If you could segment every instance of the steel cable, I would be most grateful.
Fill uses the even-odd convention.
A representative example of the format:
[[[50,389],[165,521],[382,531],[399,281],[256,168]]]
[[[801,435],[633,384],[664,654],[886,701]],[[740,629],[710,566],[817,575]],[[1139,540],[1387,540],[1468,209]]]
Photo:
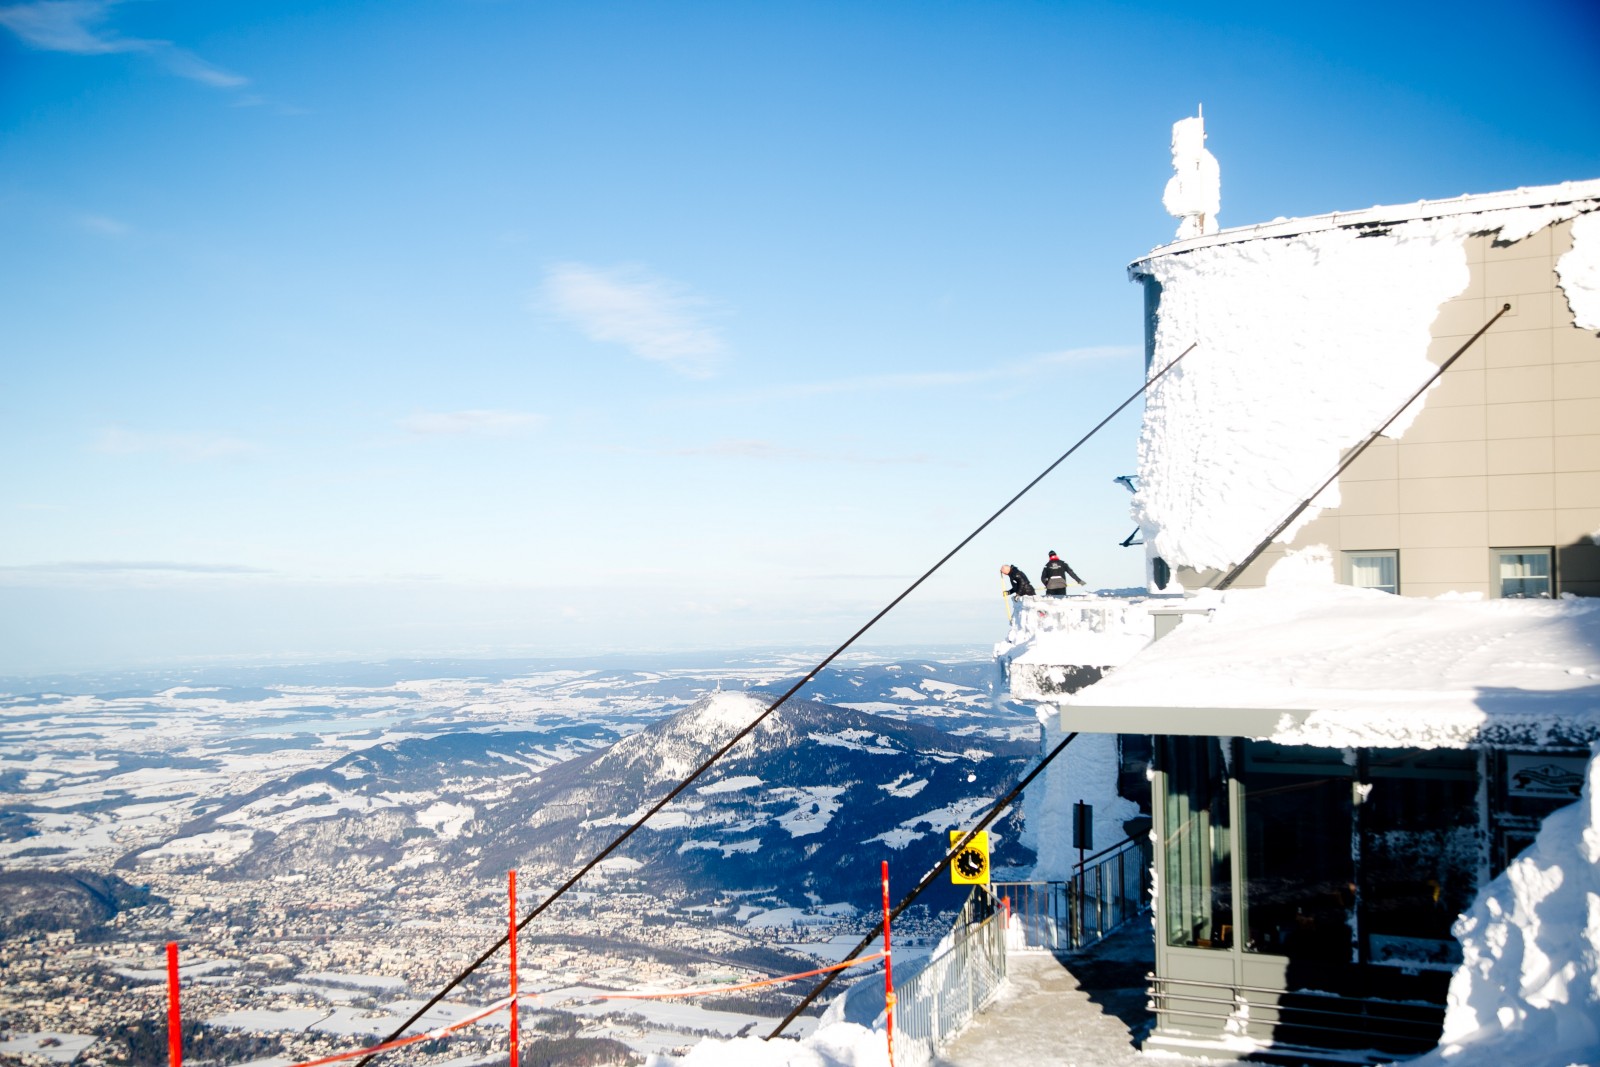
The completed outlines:
[[[1149,390],[1198,345],[1196,341],[1147,380],[1082,437],[827,656],[674,787],[518,922],[516,928],[519,932],[626,841],[653,816],[672,801],[855,642],[1075,452],[1125,408]],[[393,1032],[383,1043],[395,1040],[510,941],[508,932],[476,958]],[[365,1067],[373,1056],[366,1057],[356,1067]]]
[[[947,853],[890,912],[888,918],[891,923],[943,872],[975,836],[989,826],[1010,804],[1079,734],[1075,731],[1068,735],[1049,753],[1004,797],[993,805],[988,814],[952,846]],[[839,972],[832,972],[815,987],[780,1023],[767,1037],[768,1041],[778,1035],[829,987]],[[872,942],[880,933],[874,928],[847,957],[853,957]]]
[[[1232,568],[1214,587],[1219,591],[1226,590],[1311,504],[1324,491],[1397,419],[1463,354],[1503,315],[1512,309],[1508,302],[1433,372],[1423,384],[1382,424],[1346,455],[1327,479],[1308,496],[1241,561]]]

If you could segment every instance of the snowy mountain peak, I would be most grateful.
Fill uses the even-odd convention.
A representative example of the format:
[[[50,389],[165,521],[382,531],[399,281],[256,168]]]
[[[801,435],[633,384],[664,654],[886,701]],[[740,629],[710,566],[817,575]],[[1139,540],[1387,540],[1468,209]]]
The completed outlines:
[[[642,763],[648,766],[651,780],[677,779],[686,776],[701,761],[760,716],[768,706],[761,698],[746,693],[719,691],[703,698],[681,712],[617,743],[597,761],[597,766],[633,767]],[[781,729],[777,714],[762,722],[754,734],[764,740]],[[748,738],[741,750],[748,747]]]
[[[698,702],[676,718],[675,724],[684,734],[691,734],[703,740],[724,742],[735,733],[757,718],[768,706],[766,701],[748,693],[719,691]]]
[[[882,858],[918,871],[933,863],[949,829],[964,825],[1006,790],[1037,744],[979,735],[957,736],[932,726],[806,700],[792,700],[765,718],[690,790],[651,813],[654,802],[765,712],[772,694],[724,693],[707,695],[691,706],[617,742],[607,752],[552,768],[518,790],[516,803],[482,810],[463,836],[437,844],[442,862],[461,862],[489,872],[567,862],[650,814],[628,846],[629,878],[701,892],[772,887],[778,870],[787,892],[828,891],[831,899],[872,900]],[[992,833],[1021,860],[1032,859],[1016,845],[1020,828],[1004,820]]]

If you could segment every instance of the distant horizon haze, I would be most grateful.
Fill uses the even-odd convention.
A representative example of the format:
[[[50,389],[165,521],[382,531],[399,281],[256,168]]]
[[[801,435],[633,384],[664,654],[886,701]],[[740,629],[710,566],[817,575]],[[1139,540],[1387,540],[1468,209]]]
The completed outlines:
[[[1203,109],[1224,226],[1600,177],[1600,6],[1581,0],[1434,7],[1352,2],[1329,14],[1308,6],[988,3],[736,4],[342,2],[18,0],[0,15],[0,672],[210,659],[394,655],[416,650],[838,644],[1141,384],[1146,307],[1125,268],[1178,231],[1164,207],[1173,124]],[[1052,547],[1095,589],[1140,586],[1146,567],[1120,477],[1136,471],[1141,405],[1132,405],[873,631],[874,642],[981,644],[1003,637],[1002,562],[1036,575]]]

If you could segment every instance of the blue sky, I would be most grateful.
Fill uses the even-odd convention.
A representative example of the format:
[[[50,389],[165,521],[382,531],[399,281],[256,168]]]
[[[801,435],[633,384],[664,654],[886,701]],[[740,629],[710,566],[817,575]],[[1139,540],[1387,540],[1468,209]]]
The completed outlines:
[[[499,654],[837,644],[1138,386],[1143,306],[1123,267],[1175,231],[1161,206],[1171,123],[1202,105],[1222,176],[1222,225],[1600,176],[1600,16],[1592,3],[1331,6],[1020,3],[205,2],[65,0],[0,5],[0,671],[453,652]],[[1133,470],[1137,408],[1127,412],[876,630],[872,643],[982,643],[1001,637],[1000,562],[1037,569],[1055,547],[1096,587],[1135,585],[1143,572],[1118,475]]]

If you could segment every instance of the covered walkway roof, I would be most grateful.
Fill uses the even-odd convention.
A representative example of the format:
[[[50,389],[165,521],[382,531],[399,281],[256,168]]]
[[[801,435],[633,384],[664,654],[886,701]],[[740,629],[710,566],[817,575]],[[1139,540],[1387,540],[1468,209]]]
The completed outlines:
[[[1587,745],[1600,738],[1600,599],[1492,600],[1465,598],[1406,598],[1330,584],[1296,584],[1197,596],[1187,604],[1212,610],[1188,616],[1173,633],[1149,646],[1096,684],[1061,698],[1063,728],[1105,732],[1265,737],[1279,743],[1342,746],[1462,747],[1476,744]]]

